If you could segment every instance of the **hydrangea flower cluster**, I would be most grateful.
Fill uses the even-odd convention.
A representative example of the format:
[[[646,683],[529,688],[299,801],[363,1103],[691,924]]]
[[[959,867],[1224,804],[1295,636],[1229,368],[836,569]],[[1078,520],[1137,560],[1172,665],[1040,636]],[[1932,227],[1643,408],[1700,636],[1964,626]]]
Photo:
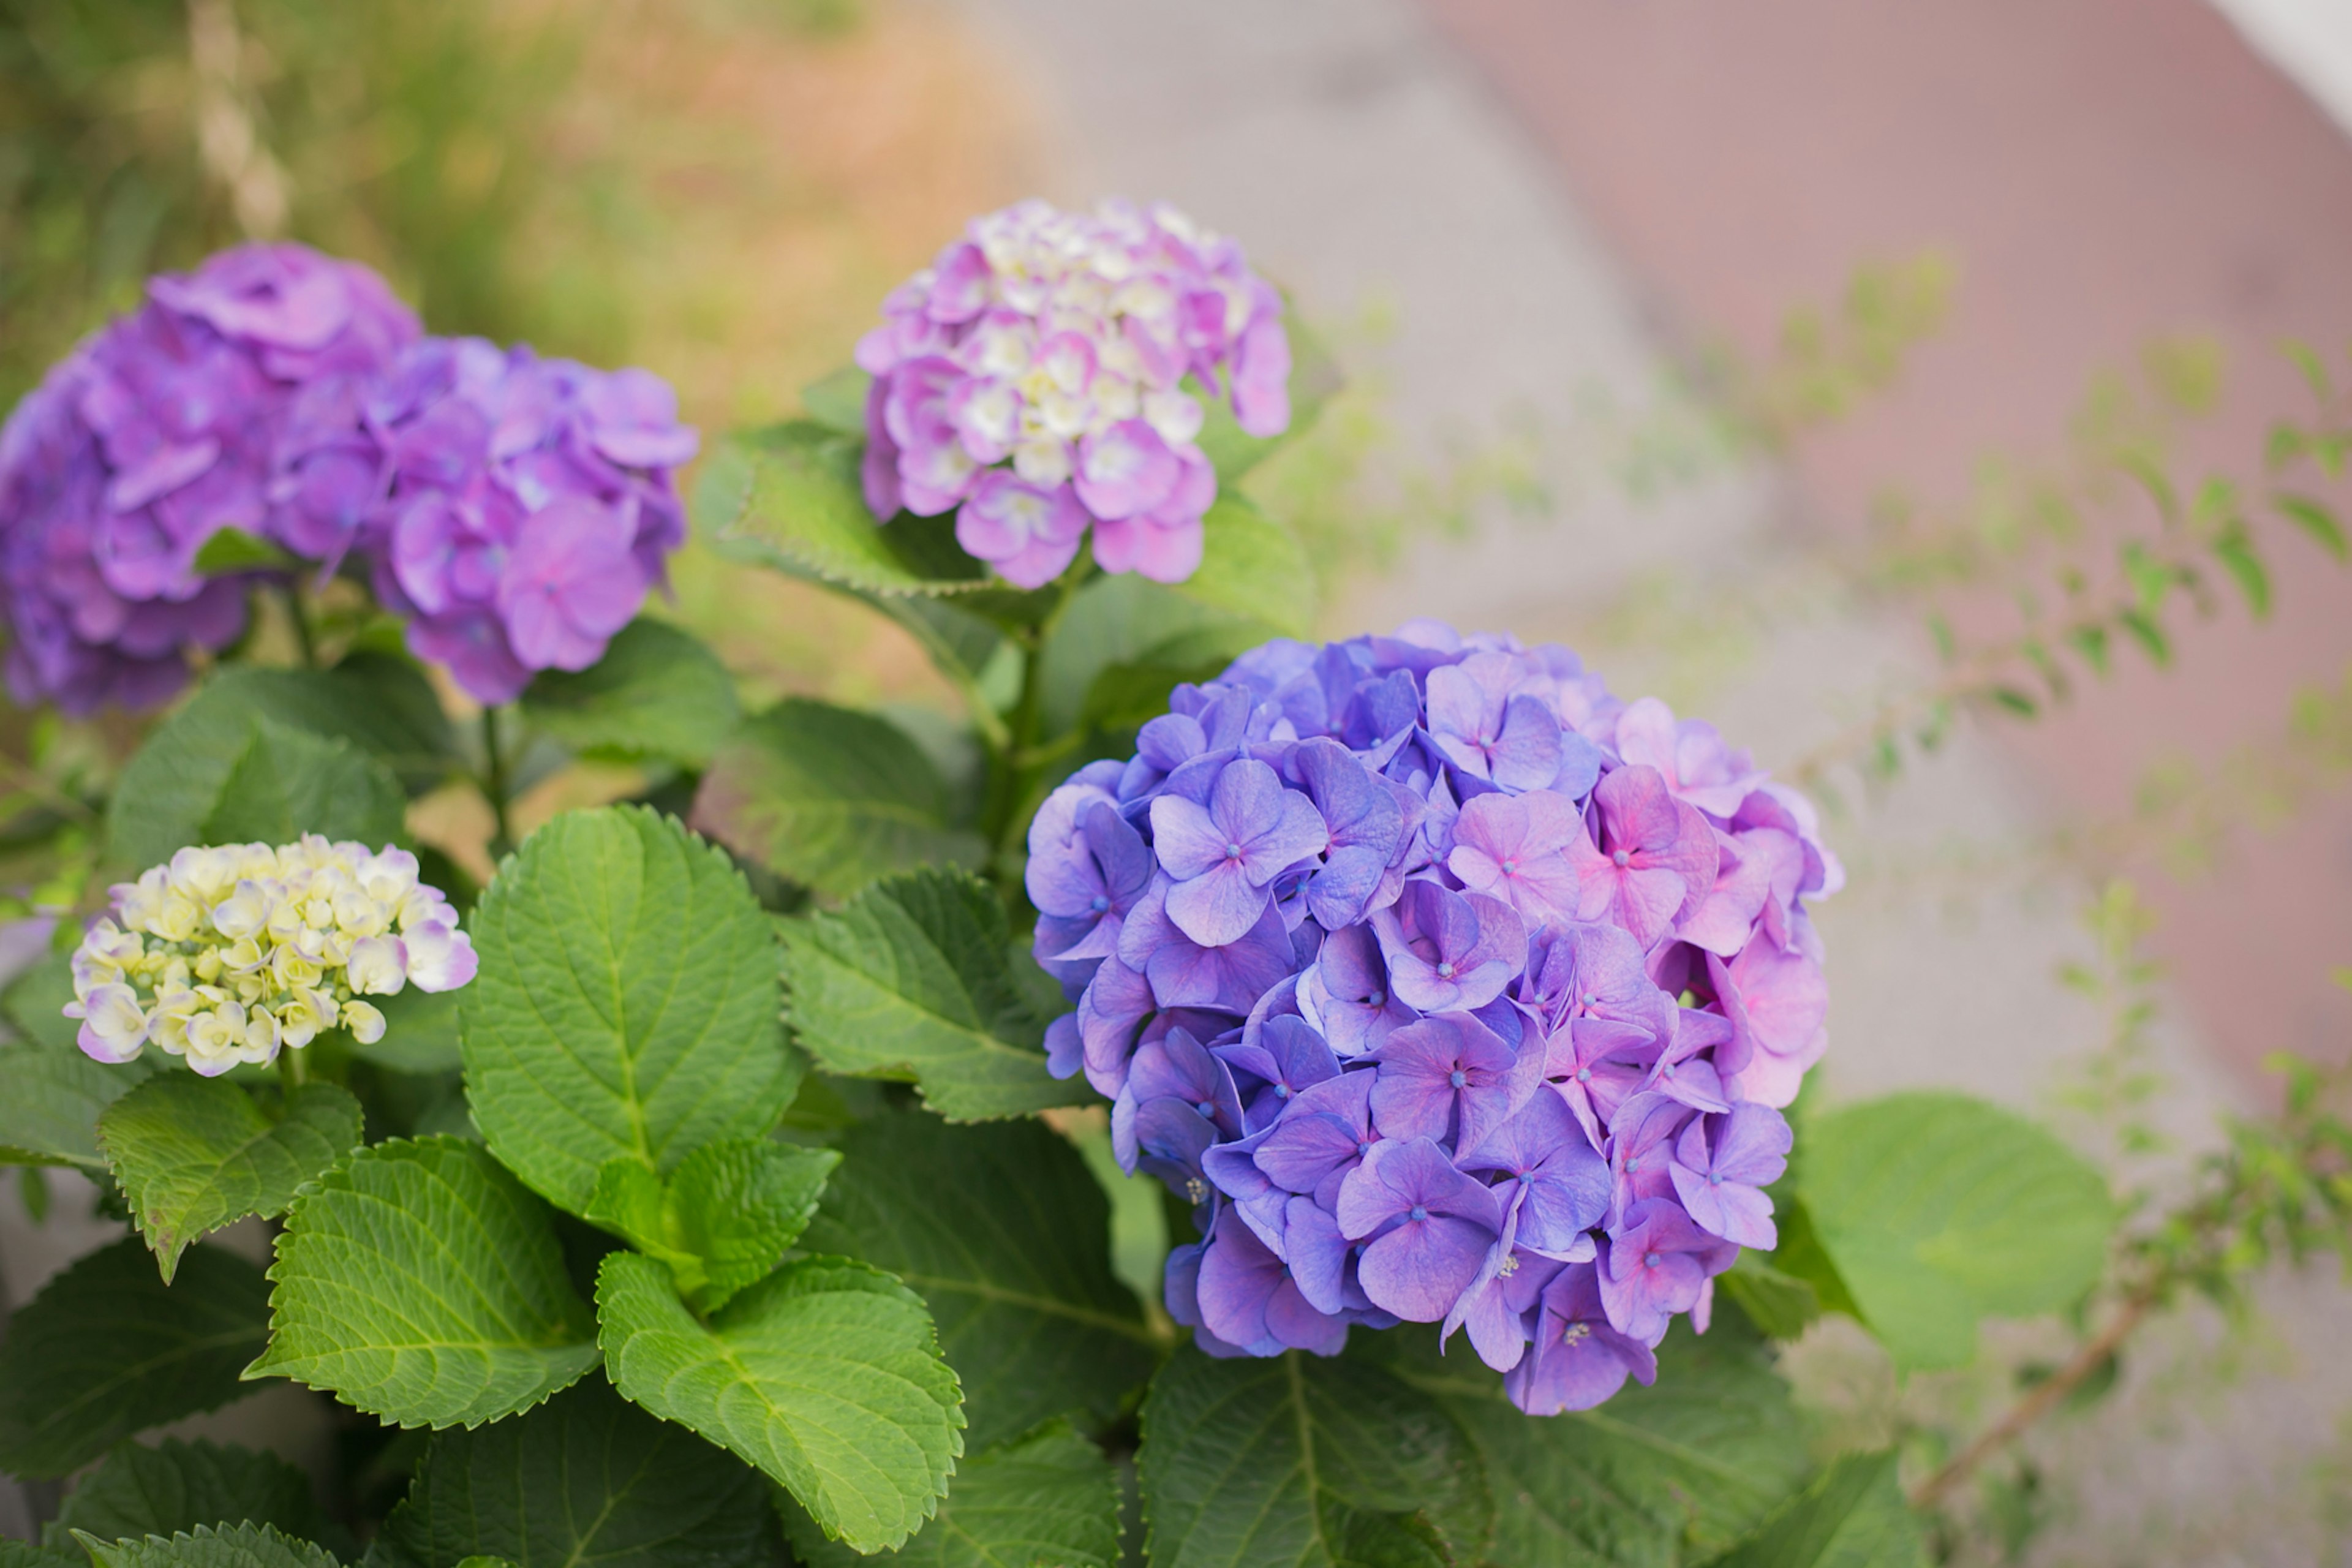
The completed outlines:
[[[973,220],[966,234],[884,301],[885,322],[858,343],[856,363],[872,374],[863,476],[866,501],[884,523],[903,509],[928,517],[956,509],[959,543],[1012,584],[1032,589],[1054,579],[1073,561],[1091,523],[1095,558],[1103,568],[1176,583],[1191,576],[1202,556],[1202,519],[1216,496],[1216,473],[1198,446],[1205,396],[1227,400],[1243,431],[1267,437],[1288,427],[1291,357],[1279,292],[1247,268],[1238,247],[1168,206],[1110,202],[1080,215],[1032,200]]]
[[[240,584],[196,576],[193,563],[205,542],[224,526],[274,536],[302,551],[302,538],[287,531],[276,488],[278,436],[293,408],[350,399],[356,384],[418,335],[416,319],[368,268],[283,243],[223,251],[191,274],[154,277],[142,309],[89,337],[19,404],[0,433],[0,612],[11,631],[7,679],[20,703],[52,700],[77,715],[110,703],[136,708],[163,701],[185,680],[189,648],[219,648],[238,637],[246,620]]]
[[[210,1078],[241,1064],[268,1064],[284,1048],[302,1049],[323,1031],[341,1026],[363,1045],[382,1038],[385,1017],[366,997],[396,994],[411,984],[426,992],[445,992],[467,984],[477,972],[476,952],[442,892],[419,881],[417,859],[394,847],[378,852],[312,835],[278,848],[264,844],[184,848],[169,862],[110,889],[112,914],[95,921],[71,961],[76,998],[64,1014],[81,1022],[78,1044],[93,1059],[112,1065],[132,1060],[150,1043]]]
[[[1655,1370],[1654,1350],[1677,1313],[1706,1326],[1714,1279],[1746,1247],[1776,1245],[1767,1185],[1781,1174],[1791,1137],[1780,1112],[1826,1045],[1822,950],[1805,906],[1843,882],[1807,801],[1655,699],[1621,703],[1566,650],[1420,624],[1324,647],[1276,641],[1242,657],[1216,682],[1177,688],[1170,712],[1144,726],[1131,761],[1091,763],[1050,795],[1032,826],[1026,887],[1040,914],[1034,950],[1076,1005],[1046,1037],[1054,1072],[1084,1073],[1109,1098],[1118,1158],[1192,1199],[1202,1238],[1171,1254],[1168,1309],[1212,1354],[1336,1353],[1351,1325],[1426,1321],[1461,1330],[1529,1414],[1588,1407]]]
[[[673,473],[698,452],[698,433],[678,422],[675,395],[665,380],[640,369],[609,373],[477,339],[429,339],[411,346],[349,406],[317,405],[288,432],[280,483],[310,552],[324,555],[359,545],[368,555],[378,600],[408,619],[407,642],[419,658],[446,666],[467,692],[486,704],[512,700],[540,669],[583,670],[602,657],[609,638],[632,619],[687,534]]]

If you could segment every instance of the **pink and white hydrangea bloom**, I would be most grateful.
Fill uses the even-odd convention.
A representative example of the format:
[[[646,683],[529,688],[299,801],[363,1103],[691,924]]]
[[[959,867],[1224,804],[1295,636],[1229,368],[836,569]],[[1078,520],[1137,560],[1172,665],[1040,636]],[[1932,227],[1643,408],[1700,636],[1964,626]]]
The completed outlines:
[[[859,342],[856,362],[877,378],[867,404],[868,445],[862,471],[866,500],[877,520],[957,511],[959,542],[1014,585],[1036,588],[1066,570],[1089,521],[1098,565],[1171,583],[1189,578],[1202,556],[1202,520],[1217,494],[1215,471],[1198,446],[1209,399],[1228,404],[1241,430],[1264,438],[1288,427],[1291,357],[1279,292],[1247,268],[1238,247],[1166,205],[1108,202],[1083,215],[1032,200],[973,220],[965,234],[884,301],[885,322]]]
[[[382,1010],[364,997],[454,990],[470,982],[478,967],[472,945],[442,892],[421,882],[416,857],[394,847],[372,853],[362,845],[309,836],[289,846],[254,844],[188,848],[112,892],[111,913],[93,922],[71,962],[76,998],[63,1012],[81,1023],[78,1044],[93,1060],[128,1063],[151,1044],[206,1077],[275,1059],[281,1048],[302,1049],[325,1030],[341,1026],[362,1045],[383,1037],[387,1024]]]

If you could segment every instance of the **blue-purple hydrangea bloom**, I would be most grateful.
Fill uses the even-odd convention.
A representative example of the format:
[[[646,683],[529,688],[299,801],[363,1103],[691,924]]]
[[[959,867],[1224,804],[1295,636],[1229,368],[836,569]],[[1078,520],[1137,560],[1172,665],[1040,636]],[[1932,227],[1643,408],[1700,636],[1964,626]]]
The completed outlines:
[[[296,502],[279,482],[280,438],[298,410],[349,402],[358,384],[418,336],[416,319],[368,268],[281,243],[242,247],[216,255],[194,272],[152,279],[143,306],[84,340],[13,412],[0,436],[0,613],[11,634],[8,684],[19,702],[52,700],[77,715],[110,704],[139,709],[163,701],[185,681],[190,649],[217,649],[236,638],[246,624],[242,584],[195,574],[196,552],[222,527],[236,527],[313,554]]]
[[[608,373],[476,339],[425,339],[370,384],[350,417],[303,431],[295,467],[301,475],[331,470],[315,519],[320,536],[353,537],[369,555],[376,596],[408,620],[407,641],[418,658],[446,666],[467,692],[487,704],[512,700],[540,669],[583,670],[601,658],[611,637],[632,619],[687,534],[673,473],[698,451],[697,432],[678,423],[673,389],[643,369]]]
[[[0,608],[13,637],[7,675],[19,701],[55,700],[70,712],[156,705],[184,682],[190,650],[223,647],[245,628],[244,583],[195,574],[198,550],[224,526],[260,534],[324,571],[363,570],[382,603],[407,619],[410,647],[484,703],[511,700],[539,669],[584,669],[634,616],[686,535],[673,475],[698,449],[667,383],[641,369],[609,373],[472,339],[420,338],[416,321],[371,270],[291,245],[250,245],[218,254],[193,274],[152,279],[146,306],[88,339],[14,412],[0,437]]]
[[[1111,1096],[1117,1153],[1192,1200],[1202,1238],[1170,1255],[1167,1305],[1212,1354],[1336,1353],[1350,1325],[1425,1321],[1461,1331],[1530,1414],[1589,1407],[1655,1372],[1654,1349],[1676,1314],[1706,1326],[1714,1279],[1747,1247],[1776,1244],[1768,1185],[1784,1171],[1790,1132],[1780,1112],[1826,1045],[1821,947],[1805,906],[1843,882],[1807,801],[1655,699],[1621,703],[1567,651],[1426,624],[1320,647],[1282,640],[1246,654],[1214,682],[1180,687],[1129,761],[1091,763],[1051,795],[1033,823],[1026,882],[1039,916],[1034,952],[1076,1005],[1048,1031],[1050,1064]]]
[[[1291,357],[1279,293],[1248,268],[1234,241],[1204,231],[1171,206],[1109,202],[1081,215],[1032,200],[973,220],[966,234],[884,301],[885,322],[859,342],[856,362],[871,374],[863,485],[871,511],[885,523],[903,509],[924,517],[956,510],[958,542],[1013,584],[1036,588],[1074,561],[1090,523],[1097,564],[1171,583],[1190,577],[1202,556],[1202,517],[1216,497],[1216,474],[1197,443],[1207,398],[1226,401],[1244,433],[1268,437],[1288,427]]]

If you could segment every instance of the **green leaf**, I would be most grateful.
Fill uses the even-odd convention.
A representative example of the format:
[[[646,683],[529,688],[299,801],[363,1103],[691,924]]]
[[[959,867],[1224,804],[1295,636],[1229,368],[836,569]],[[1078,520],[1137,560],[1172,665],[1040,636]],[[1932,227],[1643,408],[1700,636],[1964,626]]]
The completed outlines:
[[[96,1568],[336,1568],[335,1557],[311,1542],[293,1539],[265,1524],[240,1524],[222,1529],[200,1526],[186,1533],[109,1543],[86,1534],[79,1537]]]
[[[870,373],[850,363],[838,368],[802,390],[803,404],[812,420],[825,429],[863,441],[866,436],[866,405],[874,378]]]
[[[353,1153],[296,1198],[276,1247],[270,1345],[245,1375],[289,1377],[402,1426],[473,1426],[526,1410],[583,1375],[599,1358],[588,1311],[571,1287],[547,1208],[482,1149],[457,1138],[383,1142]]]
[[[164,1281],[171,1281],[181,1251],[196,1238],[249,1215],[273,1216],[284,1211],[297,1191],[361,1141],[362,1112],[351,1093],[331,1084],[310,1084],[292,1092],[274,1121],[244,1089],[223,1079],[172,1071],[155,1076],[110,1105],[100,1120],[99,1138],[140,1233],[155,1254]]]
[[[197,576],[211,577],[259,570],[293,570],[303,563],[273,542],[235,527],[222,527],[210,535],[200,547],[192,564]]]
[[[656,1419],[625,1401],[601,1378],[585,1380],[531,1412],[478,1429],[438,1432],[418,1464],[406,1498],[390,1515],[369,1559],[370,1568],[460,1568],[468,1558],[496,1557],[523,1568],[770,1568],[779,1556],[767,1484],[755,1471],[683,1428]]]
[[[940,1356],[936,1335],[919,1298],[884,1273],[839,1258],[803,1258],[755,1285],[703,1324],[679,1301],[661,1264],[632,1253],[616,1252],[604,1258],[599,1275],[598,1316],[608,1371],[620,1392],[655,1414],[693,1428],[784,1485],[826,1532],[862,1552],[899,1546],[932,1514],[961,1448],[962,1418],[955,1376]]]
[[[394,995],[369,998],[385,1017],[385,1031],[374,1043],[351,1045],[353,1054],[364,1060],[397,1072],[424,1076],[457,1070],[463,1065],[458,1014],[463,992],[427,993],[411,984]]]
[[[34,962],[0,990],[0,1012],[5,1012],[7,1023],[28,1040],[80,1057],[77,1043],[79,1024],[63,1014],[63,1006],[75,1000],[70,953],[51,950]]]
[[[2275,493],[2271,500],[2280,512],[2340,562],[2352,558],[2352,543],[2348,543],[2345,530],[2326,505],[2311,498],[2285,493]]]
[[[1677,1322],[1659,1349],[1659,1373],[1654,1385],[1629,1384],[1598,1409],[1531,1419],[1507,1402],[1500,1379],[1459,1347],[1441,1358],[1429,1331],[1384,1337],[1381,1348],[1404,1380],[1435,1397],[1470,1435],[1484,1459],[1496,1506],[1492,1563],[1516,1565],[1568,1563],[1622,1568],[1696,1562],[1734,1540],[1799,1488],[1806,1468],[1806,1433],[1769,1352],[1756,1336],[1720,1315],[1704,1338]]]
[[[1769,1256],[1744,1248],[1731,1269],[1716,1278],[1721,1294],[1730,1300],[1759,1331],[1771,1339],[1786,1341],[1797,1339],[1822,1310],[1819,1291],[1810,1280],[1778,1269],[1763,1259]]]
[[[1289,381],[1292,416],[1286,430],[1273,437],[1253,437],[1241,430],[1225,401],[1205,393],[1195,382],[1191,388],[1202,405],[1205,417],[1197,443],[1216,468],[1221,487],[1229,487],[1272,453],[1309,431],[1328,399],[1343,384],[1339,370],[1318,338],[1305,327],[1294,310],[1285,322],[1294,363]]]
[[[605,1162],[627,1156],[666,1173],[707,1141],[761,1135],[774,1126],[797,1087],[801,1068],[782,1039],[771,928],[740,872],[719,849],[693,837],[673,819],[636,806],[568,813],[534,833],[481,898],[471,926],[481,970],[459,1004],[467,1079],[475,1118],[498,1157],[534,1189],[573,1214],[583,1212]]]
[[[2211,544],[2214,555],[2237,583],[2254,619],[2266,619],[2272,607],[2272,591],[2268,572],[2253,547],[2243,523],[2235,521]]]
[[[703,464],[690,507],[696,529],[728,553],[773,565],[795,575],[883,596],[957,595],[991,587],[984,566],[953,545],[952,518],[918,519],[903,514],[886,525],[877,522],[865,503],[858,470],[864,445],[862,433],[843,433],[809,419],[735,434],[722,440]]]
[[[180,847],[205,842],[210,824],[232,788],[232,776],[257,744],[257,729],[266,720],[323,742],[342,742],[391,771],[410,789],[422,792],[447,775],[454,764],[454,736],[430,685],[412,663],[391,655],[361,652],[327,671],[235,668],[218,673],[153,733],[125,769],[110,812],[110,847],[120,861],[140,868],[161,863]],[[362,795],[346,801],[322,799],[317,784],[264,780],[264,799],[232,814],[221,826],[276,826],[278,809],[299,810],[323,825],[310,829],[379,845],[399,833],[397,791],[386,801],[380,773],[343,760],[333,751],[292,742],[280,748],[347,778],[365,777]]]
[[[989,1450],[961,1465],[938,1515],[904,1547],[879,1559],[928,1568],[1007,1568],[1011,1565],[1051,1564],[1057,1568],[1116,1568],[1119,1561],[1118,1486],[1116,1469],[1101,1450],[1057,1421],[1013,1442]],[[828,1541],[797,1509],[787,1509],[786,1523],[797,1557],[811,1568],[851,1568],[866,1560],[839,1542]]]
[[[1293,1350],[1275,1358],[1213,1360],[1188,1345],[1162,1368],[1143,1405],[1139,1467],[1149,1534],[1147,1556],[1155,1568],[1259,1568],[1479,1561],[1495,1518],[1482,1466],[1470,1440],[1435,1402],[1375,1365],[1309,1357]]]
[[[2151,616],[2137,608],[2123,610],[2116,617],[2119,626],[2139,644],[2153,664],[2159,668],[2168,667],[2171,656],[2169,641],[2159,622]]]
[[[402,837],[405,796],[386,764],[345,740],[325,737],[257,712],[234,711],[200,699],[158,729],[125,770],[108,810],[109,847],[116,862],[141,868],[163,863],[179,848],[191,845],[257,841],[286,844],[307,831],[377,846]]]
[[[1810,1121],[1798,1156],[1797,1183],[1818,1239],[1872,1331],[1903,1368],[1953,1367],[1973,1355],[1979,1316],[2027,1316],[2063,1308],[2083,1295],[2099,1279],[2116,1214],[2101,1175],[2051,1134],[2011,1112],[1962,1095],[1915,1091],[1840,1109]]]
[[[268,1289],[260,1269],[217,1247],[197,1247],[184,1258],[173,1284],[164,1285],[143,1245],[131,1237],[74,1262],[12,1316],[0,1348],[0,1470],[26,1479],[68,1475],[133,1433],[230,1403],[253,1391],[238,1374],[266,1342]]]
[[[1140,670],[1190,671],[1223,662],[1276,634],[1274,626],[1252,616],[1219,607],[1130,573],[1095,578],[1078,589],[1057,617],[1039,656],[1036,675],[1041,731],[1048,736],[1063,734],[1087,718],[1089,707],[1119,708],[1118,689],[1135,684],[1136,677],[1117,672]]]
[[[772,1272],[811,1220],[828,1177],[842,1158],[833,1150],[802,1148],[759,1139],[738,1139],[706,1145],[688,1157],[666,1184],[644,1163],[625,1158],[606,1163],[584,1215],[670,1266],[677,1289],[703,1313],[714,1311],[745,1287]]]
[[[1032,962],[1013,951],[998,897],[984,884],[963,873],[927,870],[879,881],[841,909],[781,922],[787,1010],[799,1042],[829,1072],[912,1079],[931,1109],[954,1121],[1019,1115],[1093,1098],[1083,1079],[1056,1080],[1048,1075],[1042,1044],[1047,1020],[1016,977],[1013,964]]]
[[[944,1352],[962,1381],[971,1447],[982,1450],[1057,1415],[1080,1411],[1106,1422],[1151,1374],[1158,1353],[1135,1298],[1109,1271],[1108,1203],[1082,1157],[1068,1142],[1034,1120],[948,1128],[915,1113],[886,1113],[858,1124],[840,1144],[845,1157],[804,1240],[812,1249],[854,1255],[894,1273],[924,1297],[938,1325]]]
[[[70,1551],[47,1547],[8,1538],[0,1538],[0,1568],[89,1568],[89,1556],[78,1545]]]
[[[1928,1562],[1921,1522],[1906,1503],[1896,1480],[1896,1455],[1891,1451],[1843,1456],[1825,1468],[1820,1478],[1710,1568],[1924,1568]]]
[[[1317,580],[1307,551],[1288,528],[1236,494],[1222,495],[1204,516],[1204,552],[1201,566],[1190,579],[1175,586],[1178,593],[1211,608],[1262,623],[1283,635],[1304,637],[1313,631],[1318,598]]]
[[[884,719],[807,699],[792,698],[745,722],[715,757],[695,800],[693,825],[748,858],[827,897],[845,898],[880,876],[925,865],[978,866],[986,860],[986,847],[975,835],[950,828],[947,788],[936,767],[915,742]]]
[[[72,1046],[25,1041],[0,1045],[0,1163],[76,1166],[95,1173],[106,1164],[98,1142],[97,1123],[108,1106],[146,1079],[154,1069],[146,1059],[113,1066],[97,1063]]]
[[[297,1538],[316,1535],[324,1524],[306,1475],[275,1455],[200,1439],[193,1441],[168,1438],[153,1448],[131,1442],[121,1445],[65,1499],[57,1519],[46,1527],[44,1539],[50,1545],[66,1546],[76,1531],[104,1542],[171,1535],[202,1527],[249,1523],[271,1526]]]
[[[627,761],[656,760],[696,769],[703,768],[736,726],[740,715],[731,678],[713,653],[697,638],[668,623],[639,618],[616,634],[597,663],[583,671],[544,670],[536,677],[520,700],[530,721],[577,753]]]

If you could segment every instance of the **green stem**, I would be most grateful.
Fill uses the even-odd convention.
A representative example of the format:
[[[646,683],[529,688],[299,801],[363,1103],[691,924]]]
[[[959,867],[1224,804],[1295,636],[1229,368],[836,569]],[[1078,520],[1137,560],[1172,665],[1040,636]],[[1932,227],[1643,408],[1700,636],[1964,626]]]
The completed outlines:
[[[487,762],[481,787],[493,811],[494,829],[489,847],[493,861],[502,858],[515,848],[509,816],[509,787],[505,757],[499,731],[499,707],[487,705],[482,711],[483,741]]]
[[[317,669],[320,664],[314,632],[302,600],[299,585],[289,581],[283,584],[282,591],[304,668]]]
[[[291,1048],[281,1048],[278,1059],[282,1087],[289,1098],[308,1082],[307,1067],[302,1051]]]

